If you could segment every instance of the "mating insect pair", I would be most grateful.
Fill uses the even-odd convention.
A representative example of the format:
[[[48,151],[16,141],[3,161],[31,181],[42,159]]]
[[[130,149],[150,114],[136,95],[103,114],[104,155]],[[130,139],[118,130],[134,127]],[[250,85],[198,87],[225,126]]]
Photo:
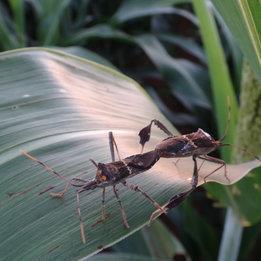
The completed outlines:
[[[106,187],[112,186],[113,191],[120,207],[120,211],[123,224],[126,228],[129,228],[127,217],[116,187],[120,183],[129,189],[140,193],[148,199],[154,206],[157,210],[151,215],[151,220],[160,214],[166,212],[174,202],[180,201],[188,194],[196,188],[198,181],[198,173],[197,158],[199,158],[220,164],[220,166],[206,176],[204,180],[222,167],[225,167],[225,176],[229,182],[226,172],[226,165],[224,161],[206,155],[222,145],[222,140],[215,140],[207,133],[200,129],[196,132],[184,135],[174,136],[159,120],[152,120],[150,124],[142,129],[139,133],[141,147],[142,145],[141,153],[137,154],[121,159],[117,145],[112,132],[109,132],[109,140],[112,162],[108,163],[97,163],[91,159],[97,170],[95,177],[90,180],[86,180],[75,178],[68,180],[46,164],[24,151],[22,153],[30,159],[40,164],[49,172],[61,179],[65,180],[66,184],[63,191],[56,193],[49,193],[53,197],[62,198],[70,187],[76,187],[77,211],[80,222],[80,227],[82,242],[86,242],[83,219],[82,219],[80,207],[80,194],[85,191],[92,190],[98,188],[102,188],[102,201],[101,218],[98,222],[104,222],[107,217],[105,209],[105,197]],[[169,203],[167,208],[163,207],[155,200],[138,186],[131,184],[126,181],[129,178],[146,171],[153,167],[156,162],[161,158],[171,158],[190,157],[191,155],[194,162],[194,168],[190,190],[174,196]],[[149,141],[151,133],[152,124],[154,124],[169,136],[156,145],[155,149],[148,152],[143,153],[145,143]],[[116,151],[119,160],[115,161],[115,154],[114,147]]]

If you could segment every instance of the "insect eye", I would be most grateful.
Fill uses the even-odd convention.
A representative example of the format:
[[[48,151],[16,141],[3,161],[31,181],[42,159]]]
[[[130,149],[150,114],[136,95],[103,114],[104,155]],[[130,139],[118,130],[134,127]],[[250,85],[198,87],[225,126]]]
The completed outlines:
[[[101,175],[101,180],[106,181],[107,179],[108,178],[104,175]]]

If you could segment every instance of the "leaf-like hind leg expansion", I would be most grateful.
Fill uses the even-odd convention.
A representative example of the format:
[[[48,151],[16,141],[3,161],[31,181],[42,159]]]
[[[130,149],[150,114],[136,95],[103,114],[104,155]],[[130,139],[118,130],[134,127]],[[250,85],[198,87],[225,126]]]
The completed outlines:
[[[142,129],[141,130],[138,135],[140,136],[140,143],[142,147],[141,149],[141,153],[143,153],[143,150],[146,142],[150,141],[151,129],[153,122],[155,125],[156,126],[169,136],[173,136],[173,134],[159,121],[155,119],[154,119],[150,122],[151,123]]]
[[[224,175],[228,182],[229,183],[231,183],[230,179],[228,178],[227,173],[226,162],[220,159],[206,155],[202,156],[199,156],[198,158],[209,161],[214,163],[221,164],[221,166],[220,166],[204,177],[204,182],[206,183],[207,178],[223,167],[224,167]]]
[[[81,239],[84,244],[86,243],[85,231],[84,230],[84,225],[81,214],[80,205],[80,198],[78,190],[76,195],[77,205],[77,212],[79,219],[80,223],[80,227]]]
[[[122,183],[122,184],[131,190],[136,191],[134,192],[139,192],[144,196],[152,203],[154,207],[161,211],[161,212],[166,214],[166,212],[164,208],[156,201],[144,191],[138,186],[137,185],[129,184],[126,181]]]
[[[128,221],[127,220],[127,216],[124,209],[121,201],[119,197],[119,195],[117,191],[116,187],[114,184],[113,189],[114,193],[116,197],[120,207],[121,215],[123,223],[124,226],[126,226],[124,227],[128,229],[129,227]]]
[[[187,196],[194,190],[192,189],[189,190],[185,192],[180,193],[171,198],[163,207],[166,212],[171,209],[177,207],[180,203],[184,201]],[[163,212],[159,210],[155,210],[151,215],[149,221],[149,225],[150,225],[152,221],[159,217],[162,213]]]
[[[191,181],[191,189],[188,190],[188,191],[180,193],[176,195],[169,200],[167,204],[160,208],[163,208],[163,212],[161,209],[158,209],[151,214],[149,221],[149,225],[152,224],[150,223],[162,214],[163,213],[167,214],[166,213],[168,210],[177,206],[193,191],[194,191],[197,186],[198,182],[198,169],[196,156],[193,156],[192,158],[194,162],[194,166],[193,173]]]

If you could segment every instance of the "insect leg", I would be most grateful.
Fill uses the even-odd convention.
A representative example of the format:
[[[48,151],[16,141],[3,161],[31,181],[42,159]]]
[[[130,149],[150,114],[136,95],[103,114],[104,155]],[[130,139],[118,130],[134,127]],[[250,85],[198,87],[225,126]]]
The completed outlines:
[[[174,164],[177,168],[178,166],[177,167],[178,163],[178,162],[182,159],[178,158],[175,162],[174,160]]]
[[[121,215],[123,223],[126,228],[129,228],[129,224],[128,223],[126,214],[120,199],[115,185],[114,184],[113,189],[114,193],[118,201],[120,207]]]
[[[112,161],[113,163],[115,160],[114,146],[115,146],[117,154],[119,160],[121,161],[121,158],[119,152],[118,147],[112,132],[109,132],[109,142],[111,155]]]
[[[125,182],[121,183],[125,186],[131,190],[138,192],[139,192],[144,196],[153,204],[155,208],[159,209],[161,212],[166,214],[166,212],[164,208],[160,206],[160,204],[155,201],[155,200],[139,187],[137,185],[129,184],[125,181]]]
[[[63,198],[65,193],[67,192],[70,185],[71,185],[70,182],[67,182],[63,190],[59,192],[54,193],[52,192],[48,194],[51,196],[57,198]]]
[[[43,166],[48,172],[61,179],[66,180],[67,180],[67,179],[54,170],[49,166],[43,162],[33,156],[25,151],[20,152],[25,156],[31,160],[32,160]]]
[[[199,172],[205,162],[205,160],[203,160],[200,165],[198,169],[198,173]]]
[[[206,155],[202,156],[199,156],[199,158],[212,162],[219,164],[221,164],[221,166],[220,166],[204,177],[204,182],[206,182],[206,179],[214,173],[223,167],[224,167],[224,175],[228,182],[230,183],[230,180],[227,175],[227,170],[225,161],[222,160],[217,158]]]
[[[98,168],[98,164],[92,159],[89,159],[93,164],[96,168]]]
[[[84,244],[86,243],[85,231],[84,230],[84,225],[81,214],[80,205],[80,198],[78,190],[76,195],[77,205],[77,212],[79,219],[80,223],[80,227],[81,239]]]
[[[196,156],[193,156],[192,158],[194,162],[194,166],[192,179],[191,182],[192,190],[193,190],[197,187],[198,181],[198,170]]]
[[[192,189],[188,190],[188,191],[177,194],[170,199],[163,207],[166,212],[171,209],[177,207],[180,203],[184,201],[187,196],[194,190]],[[161,211],[157,209],[157,210],[152,213],[149,220],[149,224],[158,217],[162,214],[162,211]]]
[[[169,136],[173,136],[173,134],[159,121],[155,119],[154,119],[150,122],[151,123],[142,129],[141,130],[138,135],[140,136],[140,143],[142,147],[141,152],[142,153],[146,142],[150,141],[151,129],[153,122],[155,126],[156,126]]]
[[[193,156],[192,158],[194,162],[194,166],[192,178],[191,183],[192,188],[188,190],[188,191],[180,193],[176,195],[169,200],[167,204],[166,204],[162,207],[165,213],[170,209],[175,207],[179,205],[197,186],[198,182],[198,170],[196,156]],[[162,211],[158,209],[152,213],[150,217],[149,224],[159,216],[163,213],[163,211]]]
[[[62,198],[67,191],[70,185],[71,185],[71,181],[67,179],[54,170],[49,166],[45,163],[41,161],[25,151],[22,151],[22,154],[31,160],[32,160],[43,166],[47,171],[57,177],[66,181],[66,184],[64,190],[60,192],[56,193],[50,193],[51,196],[54,197]]]
[[[102,215],[101,219],[102,221],[106,220],[106,216],[105,201],[105,187],[103,188],[102,197]]]

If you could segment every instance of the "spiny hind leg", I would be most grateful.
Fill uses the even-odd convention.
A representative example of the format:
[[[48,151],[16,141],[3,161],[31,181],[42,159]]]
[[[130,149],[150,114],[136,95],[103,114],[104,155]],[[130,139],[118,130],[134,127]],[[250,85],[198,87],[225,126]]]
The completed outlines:
[[[163,207],[155,200],[144,191],[138,186],[137,185],[129,184],[126,181],[122,183],[122,184],[131,190],[135,191],[136,192],[140,192],[143,196],[147,198],[157,210],[156,210],[159,215],[163,213],[165,214],[167,213],[165,208]],[[151,220],[150,221],[151,223]]]
[[[167,211],[178,206],[181,202],[183,202],[188,195],[193,191],[193,189],[189,189],[191,190],[174,195],[163,207],[165,211]],[[157,210],[153,212],[150,217],[149,224],[154,220],[159,217],[162,213],[161,211]]]
[[[153,122],[155,126],[156,126],[169,136],[173,136],[173,134],[166,128],[164,124],[163,124],[159,121],[155,119],[154,119],[150,122],[151,123],[142,129],[140,131],[138,135],[140,136],[140,143],[142,147],[141,149],[141,153],[143,153],[143,150],[146,142],[150,141],[151,129]]]
[[[199,156],[200,159],[207,160],[207,161],[219,164],[221,165],[215,169],[210,173],[204,177],[204,182],[206,183],[207,178],[216,172],[220,169],[224,167],[224,175],[230,185],[231,182],[227,175],[227,173],[226,162],[220,159],[206,155],[202,156]]]
[[[198,182],[198,171],[197,160],[195,156],[192,157],[192,158],[194,162],[193,175],[192,174],[191,185],[191,189],[185,192],[183,192],[172,197],[166,205],[161,207],[162,209],[163,207],[163,211],[160,209],[158,209],[152,213],[150,217],[149,224],[163,213],[165,213],[166,215],[167,210],[176,206],[181,202],[183,201],[185,197],[189,195],[197,186]]]

